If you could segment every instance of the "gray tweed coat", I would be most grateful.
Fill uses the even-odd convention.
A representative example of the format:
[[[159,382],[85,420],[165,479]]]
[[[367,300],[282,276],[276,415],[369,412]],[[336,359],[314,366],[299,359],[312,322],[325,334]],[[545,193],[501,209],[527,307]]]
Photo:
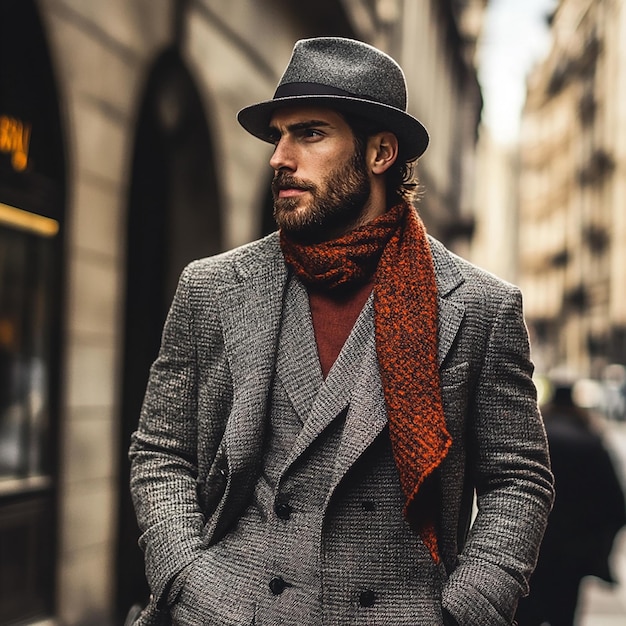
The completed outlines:
[[[275,233],[259,241],[215,257],[193,262],[183,271],[164,331],[161,351],[152,368],[139,425],[131,443],[131,489],[142,534],[140,544],[145,553],[146,573],[153,597],[137,624],[170,624],[168,603],[177,574],[222,538],[247,505],[260,468],[265,430],[268,392],[273,372],[284,289],[288,274]],[[439,294],[439,358],[444,410],[453,445],[438,472],[441,495],[439,538],[446,573],[441,603],[461,625],[510,625],[519,596],[526,593],[554,494],[544,431],[537,404],[519,290],[457,257],[430,238]],[[343,471],[347,471],[387,425],[384,405],[372,407],[372,422],[348,443]],[[346,562],[339,567],[357,570],[363,564]],[[474,493],[478,508],[471,524]]]

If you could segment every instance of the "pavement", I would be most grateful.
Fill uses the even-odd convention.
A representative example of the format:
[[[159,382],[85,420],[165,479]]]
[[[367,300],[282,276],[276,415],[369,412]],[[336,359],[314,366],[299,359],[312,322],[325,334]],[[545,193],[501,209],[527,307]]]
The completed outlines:
[[[612,586],[594,577],[587,577],[582,583],[578,609],[574,626],[626,626],[626,529],[622,529],[615,542],[611,558],[613,574],[618,581],[618,585]],[[626,422],[606,422],[606,444],[612,454],[626,492]]]

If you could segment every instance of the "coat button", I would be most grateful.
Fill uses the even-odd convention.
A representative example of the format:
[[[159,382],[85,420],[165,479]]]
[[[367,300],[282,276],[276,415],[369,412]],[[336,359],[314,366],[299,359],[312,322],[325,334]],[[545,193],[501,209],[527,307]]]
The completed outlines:
[[[289,520],[292,510],[291,506],[286,502],[277,502],[274,507],[276,515],[283,520]]]
[[[281,577],[275,577],[270,581],[269,586],[271,592],[275,595],[280,595],[284,590],[287,586],[291,586]]]
[[[367,512],[374,512],[376,508],[375,503],[371,501],[363,501],[361,504],[363,510]]]
[[[360,593],[359,598],[359,602],[360,606],[365,607],[370,607],[374,605],[376,601],[376,595],[374,591],[370,590],[365,590]]]

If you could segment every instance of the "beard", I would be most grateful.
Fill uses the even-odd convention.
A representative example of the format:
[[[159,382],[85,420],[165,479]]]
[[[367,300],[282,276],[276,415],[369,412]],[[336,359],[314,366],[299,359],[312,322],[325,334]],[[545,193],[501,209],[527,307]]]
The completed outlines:
[[[346,163],[330,172],[320,185],[299,179],[286,172],[280,171],[275,175],[272,184],[272,191],[274,202],[274,218],[279,228],[294,240],[316,242],[330,239],[349,231],[358,224],[371,192],[371,185],[362,154],[356,149],[351,159]],[[311,196],[307,206],[300,206],[300,202],[307,202],[301,198],[279,198],[279,191],[283,188],[294,188],[309,192]]]

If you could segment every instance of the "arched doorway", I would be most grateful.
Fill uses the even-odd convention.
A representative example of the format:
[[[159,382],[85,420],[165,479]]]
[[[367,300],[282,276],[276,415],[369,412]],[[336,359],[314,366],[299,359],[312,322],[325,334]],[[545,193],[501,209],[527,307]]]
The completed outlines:
[[[35,3],[31,0],[3,0],[0,4],[0,23],[3,27],[0,39],[0,623],[23,623],[54,616],[55,590],[56,485],[61,349],[62,257],[65,220],[65,155],[56,84],[45,35]]]
[[[146,85],[137,124],[128,211],[127,272],[120,464],[120,502],[117,605],[120,617],[136,601],[144,602],[147,592],[143,567],[143,557],[137,546],[138,532],[128,490],[128,474],[127,449],[131,434],[136,427],[149,369],[158,352],[163,324],[181,271],[189,261],[221,251],[222,244],[219,191],[215,171],[213,147],[203,105],[193,79],[175,46],[161,54],[152,67]]]

